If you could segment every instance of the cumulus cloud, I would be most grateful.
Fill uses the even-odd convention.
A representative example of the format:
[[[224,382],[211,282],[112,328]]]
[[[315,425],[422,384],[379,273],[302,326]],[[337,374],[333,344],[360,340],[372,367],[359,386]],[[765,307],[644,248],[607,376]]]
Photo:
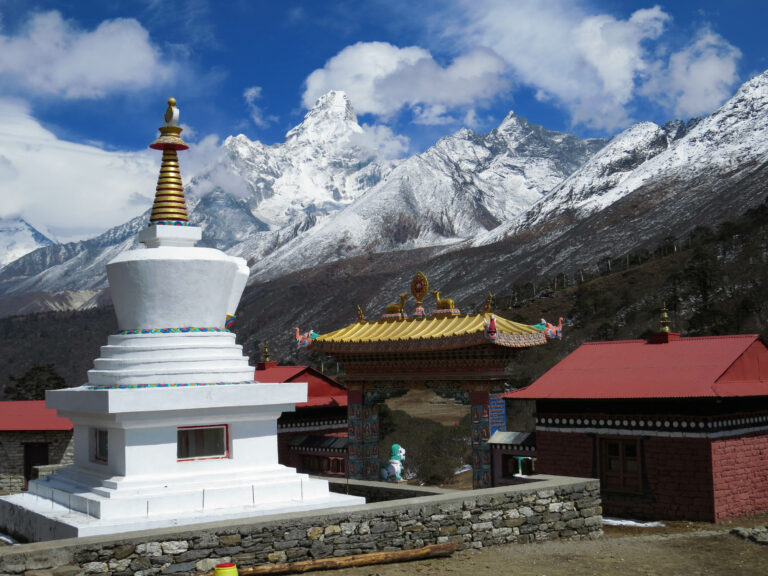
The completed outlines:
[[[696,116],[709,113],[730,96],[734,85],[738,80],[737,63],[742,53],[719,35],[707,28],[699,32],[692,42],[681,50],[672,54],[666,67],[660,71],[644,89],[648,95],[660,97],[675,114],[682,117]]]
[[[362,132],[358,133],[353,133],[350,137],[350,144],[356,146],[365,154],[382,160],[386,160],[401,157],[407,153],[409,149],[410,141],[407,137],[394,133],[390,127],[382,125],[374,125],[362,124]]]
[[[99,98],[112,91],[137,91],[169,78],[174,74],[173,66],[163,62],[159,50],[151,43],[148,32],[135,19],[122,19],[106,20],[90,31],[81,30],[72,23],[64,20],[58,11],[32,14],[17,36],[0,35],[0,76],[6,90],[34,91],[42,95],[50,95],[68,98]]]
[[[639,97],[650,96],[678,114],[709,112],[727,97],[737,80],[736,69],[739,51],[722,38],[708,30],[687,48],[679,52],[671,51],[668,46],[670,39],[665,37],[672,19],[659,5],[637,10],[625,19],[595,11],[585,3],[572,0],[518,0],[513,3],[505,0],[485,0],[481,11],[471,0],[458,0],[448,16],[437,17],[433,24],[460,52],[468,53],[482,46],[499,55],[509,67],[513,81],[532,88],[538,99],[551,102],[567,111],[573,123],[607,131],[622,128],[632,122],[631,112]]]
[[[261,99],[262,88],[258,86],[253,86],[246,89],[243,94],[243,97],[249,110],[250,116],[255,125],[261,128],[265,128],[279,119],[273,115],[266,115],[261,107],[255,103],[256,101]]]
[[[636,94],[638,84],[653,67],[654,57],[647,49],[647,43],[660,37],[670,17],[658,6],[636,11],[626,21],[607,14],[591,14],[577,3],[561,0],[542,2],[527,0],[511,3],[498,0],[488,0],[481,11],[466,2],[461,4],[465,25],[460,29],[445,25],[446,33],[467,49],[480,45],[492,50],[501,56],[509,66],[516,81],[536,89],[538,99],[552,101],[570,112],[573,122],[600,129],[613,129],[629,123],[627,106]]]
[[[124,222],[142,213],[151,206],[160,163],[159,153],[149,150],[116,152],[61,140],[41,126],[31,113],[28,105],[18,100],[0,99],[0,184],[3,200],[0,204],[0,218],[20,216],[44,233],[50,233],[61,241],[78,240]],[[194,166],[205,165],[204,154],[216,151],[217,138],[201,140],[203,145],[189,167],[182,157],[182,171],[186,181],[193,173]]]
[[[406,107],[415,110],[417,121],[427,124],[440,124],[452,120],[447,114],[448,110],[472,106],[480,100],[492,98],[508,85],[504,74],[506,65],[498,55],[485,48],[471,50],[459,56],[446,66],[439,65],[428,50],[415,46],[401,48],[385,42],[359,42],[344,49],[325,63],[324,67],[313,71],[307,78],[303,101],[304,107],[310,107],[317,98],[330,90],[341,89],[348,94],[357,111],[362,114],[373,114],[387,119]]]

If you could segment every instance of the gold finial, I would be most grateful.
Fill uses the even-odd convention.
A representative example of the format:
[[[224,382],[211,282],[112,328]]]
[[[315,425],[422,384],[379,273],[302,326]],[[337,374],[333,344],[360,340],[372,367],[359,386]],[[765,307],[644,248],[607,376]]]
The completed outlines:
[[[263,354],[264,360],[265,363],[270,362],[270,357],[269,352],[268,345],[267,341],[265,341],[264,346],[264,350]]]
[[[660,332],[665,333],[669,333],[670,329],[669,327],[670,323],[667,311],[666,304],[664,303],[661,313],[660,328]]]
[[[365,317],[362,309],[359,304],[356,307],[356,311],[358,319],[358,322],[362,323],[365,321]]]
[[[490,313],[492,305],[493,297],[492,293],[489,291],[485,302],[484,305],[484,312],[486,313]]]
[[[176,106],[176,98],[168,98],[168,107],[164,115],[165,125],[159,128],[161,135],[151,144],[150,148],[163,151],[163,157],[156,189],[156,194],[150,218],[150,224],[188,222],[188,216],[178,160],[177,151],[190,148],[179,136],[183,129],[178,125],[179,119],[179,110]]]

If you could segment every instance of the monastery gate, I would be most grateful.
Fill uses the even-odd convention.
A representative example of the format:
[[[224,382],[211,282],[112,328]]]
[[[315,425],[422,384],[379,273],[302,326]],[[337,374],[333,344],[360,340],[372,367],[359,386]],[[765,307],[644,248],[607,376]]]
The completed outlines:
[[[487,442],[494,430],[504,426],[504,402],[497,395],[505,391],[506,367],[520,349],[547,343],[543,328],[512,322],[492,314],[490,294],[483,313],[462,315],[450,299],[440,298],[439,292],[434,292],[438,306],[430,316],[425,313],[422,300],[428,293],[428,280],[420,271],[411,281],[411,293],[416,300],[416,308],[409,318],[402,307],[408,294],[400,294],[400,304],[390,304],[380,320],[368,322],[358,306],[358,322],[313,339],[309,346],[311,350],[331,355],[343,366],[347,374],[348,404],[348,466],[350,478],[376,480],[380,473],[378,405],[389,398],[402,395],[413,389],[428,389],[445,398],[453,399],[471,407],[473,488],[491,487],[491,453]]]

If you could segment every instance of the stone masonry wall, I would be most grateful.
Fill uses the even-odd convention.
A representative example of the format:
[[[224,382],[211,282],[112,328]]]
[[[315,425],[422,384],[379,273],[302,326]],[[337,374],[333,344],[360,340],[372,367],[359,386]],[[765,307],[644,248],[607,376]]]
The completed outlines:
[[[49,443],[48,455],[50,464],[62,464],[67,465],[73,463],[74,451],[71,431],[0,431],[0,494],[20,492],[24,484],[24,443]]]
[[[49,576],[73,576],[77,574],[102,574],[110,576],[148,576],[156,574],[198,574],[210,570],[219,562],[232,561],[242,566],[357,554],[379,551],[415,548],[434,543],[457,542],[460,548],[479,548],[510,543],[528,543],[560,538],[569,539],[599,538],[603,532],[598,480],[539,476],[542,481],[534,484],[444,494],[301,514],[284,514],[246,521],[222,522],[130,533],[127,537],[101,536],[22,545],[6,548],[0,554],[0,575]]]

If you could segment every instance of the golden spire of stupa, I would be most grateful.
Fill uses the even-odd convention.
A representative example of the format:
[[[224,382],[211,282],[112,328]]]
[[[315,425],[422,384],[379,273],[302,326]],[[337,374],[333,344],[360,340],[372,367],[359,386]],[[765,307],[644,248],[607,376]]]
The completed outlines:
[[[664,303],[661,313],[660,326],[660,332],[665,333],[669,333],[670,329],[669,327],[670,323],[667,311],[666,304]]]
[[[178,125],[179,117],[179,110],[176,106],[176,98],[169,98],[168,105],[165,115],[165,125],[159,128],[161,136],[151,144],[150,148],[163,151],[162,163],[156,189],[156,194],[150,218],[150,224],[175,224],[188,222],[188,216],[177,154],[178,150],[185,150],[190,147],[179,137],[183,129]]]

